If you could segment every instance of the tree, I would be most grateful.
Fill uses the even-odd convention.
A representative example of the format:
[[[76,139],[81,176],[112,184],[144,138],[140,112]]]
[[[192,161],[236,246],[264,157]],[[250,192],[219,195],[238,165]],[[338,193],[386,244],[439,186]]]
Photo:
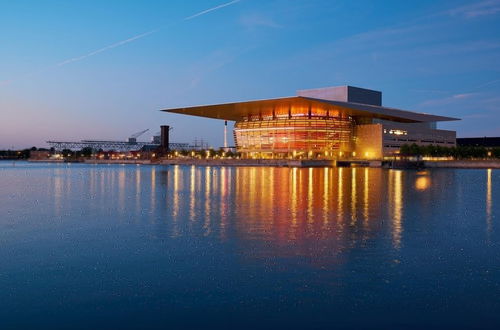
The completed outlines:
[[[470,159],[479,158],[483,159],[489,157],[500,158],[500,148],[487,149],[481,146],[467,146],[447,147],[431,145],[425,146],[419,146],[415,144],[410,145],[402,145],[400,148],[400,154],[403,156],[419,156],[442,157],[452,157],[456,159]]]
[[[90,157],[92,155],[93,151],[94,150],[90,147],[85,147],[80,150],[80,154],[84,156],[85,157]]]
[[[21,153],[18,154],[18,158],[22,159],[26,159],[30,158],[31,153],[32,149],[25,149],[19,152]]]
[[[422,150],[419,146],[414,143],[409,147],[410,151],[410,156],[421,156],[422,154]]]
[[[69,149],[63,149],[61,152],[64,158],[65,157],[71,157],[73,155],[73,151]]]
[[[497,148],[493,148],[491,151],[491,155],[495,158],[500,158],[500,147],[495,147]]]
[[[410,154],[410,148],[408,144],[405,144],[400,147],[400,155],[405,156],[409,156]]]

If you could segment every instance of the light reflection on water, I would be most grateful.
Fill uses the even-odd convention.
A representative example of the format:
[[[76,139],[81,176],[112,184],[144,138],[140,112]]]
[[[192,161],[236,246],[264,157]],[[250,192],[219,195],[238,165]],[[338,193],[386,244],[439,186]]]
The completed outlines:
[[[9,266],[0,271],[0,288],[14,296],[29,295],[42,290],[54,275],[54,263],[65,269],[69,278],[83,272],[89,278],[105,281],[111,273],[96,274],[93,269],[109,264],[112,269],[128,265],[120,274],[121,278],[133,278],[141,285],[135,296],[146,290],[150,298],[165,295],[164,288],[179,282],[183,276],[191,281],[175,298],[193,308],[205,308],[216,301],[239,315],[238,302],[260,302],[270,310],[277,306],[292,309],[297,306],[327,323],[329,311],[320,316],[313,314],[323,308],[362,312],[379,319],[379,325],[387,325],[387,310],[396,310],[401,317],[420,319],[411,313],[412,304],[431,306],[438,315],[455,315],[466,301],[477,301],[470,315],[499,320],[488,313],[500,305],[492,300],[500,280],[498,214],[499,170],[445,170],[409,171],[366,168],[308,168],[157,166],[134,166],[59,164],[52,165],[19,163],[16,167],[0,162],[0,205],[3,215],[0,221],[0,258]],[[193,285],[206,293],[208,298],[197,297],[201,305],[182,297]],[[71,307],[81,298],[66,301],[53,291],[45,292],[44,297],[62,299]],[[457,309],[444,310],[442,306],[454,306],[449,300],[443,305],[437,302],[448,296],[452,297]],[[22,308],[22,303],[7,305],[0,303],[0,307],[16,315],[12,308]],[[210,287],[205,278],[225,280]],[[379,316],[370,314],[374,305],[380,306]],[[84,289],[95,295],[94,281]],[[165,275],[168,269],[178,271],[180,275]],[[421,326],[433,318],[423,316]],[[436,305],[421,297],[431,296]],[[304,299],[310,303],[311,308],[302,306]],[[118,292],[131,284],[115,287]],[[466,290],[465,297],[454,293]],[[104,257],[97,265],[89,263]],[[335,316],[340,320],[348,314]]]
[[[447,182],[457,180],[455,172],[407,172],[400,170],[386,170],[366,168],[339,168],[301,169],[240,167],[191,167],[174,166],[167,168],[156,167],[128,169],[124,166],[110,172],[111,182],[106,183],[112,186],[117,174],[118,211],[122,213],[130,210],[149,209],[150,213],[162,213],[163,218],[157,218],[156,222],[165,229],[165,234],[173,237],[192,234],[198,223],[204,236],[216,234],[224,239],[227,229],[240,237],[280,243],[314,239],[348,240],[349,228],[354,228],[366,235],[379,233],[381,229],[390,233],[392,245],[396,249],[401,246],[404,235],[405,204],[410,202],[427,203],[434,198],[438,198],[454,193],[438,187],[434,191],[431,182],[443,180]],[[106,176],[101,172],[90,172],[90,195],[102,194]],[[487,169],[486,192],[486,217],[489,230],[491,226],[492,200],[492,171]],[[61,176],[57,175],[54,179],[56,202],[54,206],[60,213],[61,201]],[[129,189],[135,192],[136,204],[132,205],[125,203]],[[161,209],[156,208],[157,196],[164,196]],[[141,176],[150,176],[149,184],[141,185]],[[100,179],[100,191],[91,183]],[[71,189],[70,180],[65,180],[66,190]],[[185,219],[189,219],[194,224],[185,227]],[[161,172],[161,180],[157,183],[156,172]],[[135,187],[131,187],[131,181],[135,182]],[[143,205],[148,199],[150,205]]]
[[[488,222],[491,222],[492,202],[492,170],[488,168],[487,172],[487,176],[486,193],[486,200],[487,216]]]
[[[148,214],[167,236],[191,235],[201,228],[204,236],[216,234],[223,238],[230,232],[242,238],[281,243],[308,240],[356,240],[357,236],[350,236],[352,228],[369,238],[370,234],[390,233],[393,248],[398,249],[404,241],[406,208],[413,204],[420,203],[426,208],[432,208],[435,202],[453,197],[457,190],[443,185],[457,184],[457,171],[440,171],[406,172],[402,170],[387,170],[367,168],[319,168],[313,169],[257,167],[206,167],[184,166],[158,167],[95,166],[83,167],[61,165],[49,170],[53,173],[44,180],[45,187],[50,193],[45,198],[53,198],[53,211],[56,216],[61,216],[74,194],[83,193],[92,197],[93,207],[108,207],[121,216],[133,214],[138,217]],[[486,197],[484,202],[487,231],[493,230],[493,171],[489,169],[483,182]],[[75,177],[75,171],[85,171]]]

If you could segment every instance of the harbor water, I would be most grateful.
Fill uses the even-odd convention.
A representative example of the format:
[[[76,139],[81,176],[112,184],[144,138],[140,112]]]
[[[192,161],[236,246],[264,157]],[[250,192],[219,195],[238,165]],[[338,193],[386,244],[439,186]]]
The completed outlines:
[[[6,162],[0,164],[0,328],[59,328],[176,329],[199,328],[236,329],[375,328],[424,329],[460,328],[499,329],[500,322],[500,170],[436,169],[422,171],[373,168],[307,168],[107,165]]]

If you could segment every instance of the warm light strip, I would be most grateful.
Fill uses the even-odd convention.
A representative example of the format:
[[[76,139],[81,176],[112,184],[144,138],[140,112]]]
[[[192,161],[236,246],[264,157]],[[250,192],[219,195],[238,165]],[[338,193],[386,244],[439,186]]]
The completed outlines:
[[[240,131],[247,132],[257,131],[261,131],[265,130],[265,131],[286,130],[300,130],[310,132],[322,132],[326,130],[332,130],[333,132],[334,128],[330,128],[320,129],[316,128],[310,129],[307,127],[268,127],[266,128],[235,128],[235,131],[240,132]],[[338,131],[339,130],[334,130],[336,131]]]

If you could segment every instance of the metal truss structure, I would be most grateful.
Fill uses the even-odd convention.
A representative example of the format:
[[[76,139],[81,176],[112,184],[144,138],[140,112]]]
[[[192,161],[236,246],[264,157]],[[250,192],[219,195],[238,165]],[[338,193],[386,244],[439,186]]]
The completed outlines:
[[[60,151],[65,149],[74,150],[80,150],[84,148],[92,148],[92,150],[97,151],[101,149],[104,151],[112,151],[110,150],[121,152],[136,151],[140,150],[144,147],[147,146],[152,148],[161,146],[159,144],[155,144],[148,142],[138,142],[116,141],[85,140],[77,142],[61,141],[47,141],[47,143],[56,150]],[[189,143],[169,143],[169,150],[185,150],[189,149]]]

